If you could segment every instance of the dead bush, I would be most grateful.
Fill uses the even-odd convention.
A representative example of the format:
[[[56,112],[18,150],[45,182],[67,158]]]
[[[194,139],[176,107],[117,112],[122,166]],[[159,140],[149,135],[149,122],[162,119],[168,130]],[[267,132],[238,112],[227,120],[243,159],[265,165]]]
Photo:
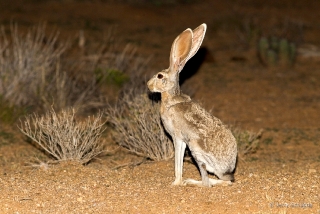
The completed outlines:
[[[137,154],[143,156],[150,158],[152,160],[166,160],[172,158],[174,154],[173,144],[166,134],[161,123],[159,107],[160,109],[160,104],[151,101],[146,94],[140,94],[132,91],[127,93],[126,93],[116,106],[109,106],[105,111],[109,122],[112,126],[114,130],[113,136],[115,141],[120,145]]]
[[[128,44],[123,49],[111,33],[102,41],[96,42],[95,45],[87,45],[83,33],[79,38],[79,46],[73,47],[74,39],[69,42],[58,41],[58,31],[47,35],[45,25],[41,25],[32,28],[25,34],[19,33],[17,25],[11,25],[11,37],[7,38],[3,30],[0,36],[0,96],[11,106],[26,107],[38,112],[43,112],[52,107],[58,111],[69,107],[73,107],[81,110],[87,109],[98,108],[106,105],[105,93],[109,90],[101,90],[102,87],[107,88],[114,83],[121,82],[121,87],[130,88],[133,82],[137,83],[137,78],[142,79],[141,74],[145,72],[148,60],[139,56],[135,48]]]
[[[49,75],[55,72],[59,63],[59,59],[62,53],[66,51],[67,44],[57,44],[57,33],[53,33],[48,36],[45,33],[45,28],[43,25],[30,29],[27,35],[19,34],[17,25],[11,25],[11,40],[7,39],[3,32],[0,41],[0,94],[13,105],[22,106],[28,106],[36,104],[39,97],[43,97],[43,93],[47,93],[46,81]]]
[[[89,117],[83,121],[77,121],[75,117],[75,110],[64,110],[58,115],[53,109],[41,117],[35,114],[28,116],[24,122],[22,122],[19,128],[23,134],[24,134],[38,145],[47,153],[53,157],[56,161],[76,161],[83,164],[87,163],[98,155],[103,151],[103,147],[100,138],[103,131],[104,131],[102,117],[102,113],[100,113],[96,116]]]

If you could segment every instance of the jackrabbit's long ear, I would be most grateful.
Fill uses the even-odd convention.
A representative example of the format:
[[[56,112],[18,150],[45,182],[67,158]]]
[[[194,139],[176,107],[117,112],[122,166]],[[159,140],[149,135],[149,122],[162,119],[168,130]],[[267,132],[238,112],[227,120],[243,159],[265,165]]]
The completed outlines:
[[[192,42],[193,34],[192,30],[188,28],[179,35],[174,41],[171,48],[170,59],[170,65],[169,70],[176,73],[181,71],[186,62],[192,47]]]
[[[196,54],[196,53],[199,49],[202,43],[206,32],[207,26],[205,23],[203,23],[195,29],[193,31],[192,46],[188,56],[186,60],[187,61]]]

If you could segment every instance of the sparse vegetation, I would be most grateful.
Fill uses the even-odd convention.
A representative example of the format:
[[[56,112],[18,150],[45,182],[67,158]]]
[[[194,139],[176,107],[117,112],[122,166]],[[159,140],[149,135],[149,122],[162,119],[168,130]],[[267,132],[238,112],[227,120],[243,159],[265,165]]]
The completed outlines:
[[[103,146],[100,140],[101,135],[104,130],[103,125],[105,124],[102,120],[102,113],[100,113],[96,116],[89,117],[83,121],[77,121],[75,117],[75,110],[64,110],[58,115],[53,109],[42,117],[35,114],[28,116],[24,122],[21,122],[19,129],[34,142],[57,161],[75,161],[83,164],[87,163],[98,155],[103,151]]]
[[[152,102],[145,93],[142,94],[131,91],[124,95],[123,97],[116,106],[109,106],[106,110],[107,117],[114,130],[114,134],[113,135],[114,139],[118,144],[139,155],[147,157],[153,160],[166,160],[174,156],[174,151],[173,144],[165,132],[160,119],[159,103]]]
[[[137,55],[136,49],[128,44],[121,52],[112,35],[108,35],[106,40],[97,47],[88,47],[85,42],[86,41],[82,33],[79,37],[79,47],[72,47],[71,43],[58,41],[58,33],[46,34],[44,25],[40,25],[32,28],[25,34],[19,33],[17,25],[11,25],[11,37],[9,40],[3,31],[0,37],[0,93],[1,99],[11,108],[27,108],[34,112],[43,112],[52,107],[58,111],[71,107],[79,109],[87,109],[98,108],[106,105],[105,92],[102,88],[107,88],[111,85],[116,85],[126,88],[130,88],[132,83],[137,81],[134,78],[142,74],[145,70],[148,59],[143,59]],[[76,55],[72,49],[79,49]]]
[[[26,35],[19,34],[17,25],[11,25],[11,40],[7,39],[3,31],[0,40],[0,93],[1,97],[12,105],[20,106],[34,106],[38,104],[47,97],[46,93],[52,92],[51,86],[55,83],[48,85],[47,81],[52,78],[59,67],[59,60],[61,55],[65,52],[67,45],[62,43],[58,44],[57,39],[58,33],[53,33],[48,36],[45,33],[45,27],[41,25],[37,27],[30,29]]]
[[[263,132],[263,130],[261,130],[258,132],[257,133],[255,132],[244,130],[242,130],[238,128],[233,127],[231,130],[238,143],[238,153],[239,157],[242,157],[248,154],[251,154],[256,152],[259,146],[260,140],[262,136]]]

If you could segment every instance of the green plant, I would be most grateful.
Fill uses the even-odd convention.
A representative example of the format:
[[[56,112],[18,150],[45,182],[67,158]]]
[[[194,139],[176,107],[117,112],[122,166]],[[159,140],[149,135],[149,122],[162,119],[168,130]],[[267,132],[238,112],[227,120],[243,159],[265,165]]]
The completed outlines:
[[[41,117],[36,114],[28,116],[25,121],[20,123],[19,130],[28,137],[57,161],[75,161],[83,164],[87,163],[98,155],[103,151],[103,146],[100,140],[101,135],[104,130],[103,126],[105,122],[102,121],[102,113],[100,113],[96,116],[89,117],[83,121],[77,121],[75,117],[75,111],[73,110],[62,111],[58,115],[53,109]]]
[[[293,65],[295,60],[296,54],[296,47],[295,43],[291,42],[284,38],[272,37],[271,38],[261,37],[259,41],[258,40],[258,45],[257,49],[258,51],[258,55],[261,61],[264,65],[271,66],[278,66],[276,65],[285,66],[289,66]]]
[[[125,83],[129,81],[129,77],[121,71],[120,71],[116,69],[105,69],[97,68],[94,72],[96,77],[97,83],[100,84],[104,84],[108,85],[110,84],[115,85],[119,87],[123,86]]]

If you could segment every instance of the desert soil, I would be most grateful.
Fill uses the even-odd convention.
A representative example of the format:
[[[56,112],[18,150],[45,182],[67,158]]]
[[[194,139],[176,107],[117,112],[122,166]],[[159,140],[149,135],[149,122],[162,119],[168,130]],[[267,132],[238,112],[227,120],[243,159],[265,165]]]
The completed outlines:
[[[207,109],[212,109],[213,114],[226,123],[235,125],[245,129],[255,131],[264,130],[259,149],[256,153],[239,158],[233,185],[208,188],[171,186],[174,179],[174,167],[173,160],[155,162],[144,160],[112,144],[107,149],[111,152],[85,166],[72,163],[48,164],[33,164],[36,157],[44,158],[42,153],[26,141],[15,125],[1,125],[0,130],[0,213],[316,213],[320,213],[320,64],[320,58],[316,47],[320,47],[320,1],[285,1],[253,1],[249,0],[223,1],[196,0],[186,3],[165,5],[110,2],[106,1],[80,1],[72,0],[54,1],[16,0],[10,1],[0,0],[0,23],[8,30],[12,21],[17,22],[22,29],[47,21],[47,29],[57,28],[61,33],[61,38],[75,37],[81,29],[88,37],[99,38],[112,26],[116,26],[116,33],[123,43],[130,43],[136,46],[141,54],[146,57],[152,55],[152,70],[157,71],[167,67],[170,47],[175,37],[186,28],[194,28],[204,22],[208,24],[208,29],[203,45],[207,51],[207,57],[197,72],[183,83],[186,91],[193,91],[193,98],[201,101]],[[290,36],[298,40],[300,49],[304,47],[314,56],[299,55],[293,67],[280,67],[268,68],[260,64],[255,53],[255,44],[248,43],[240,37],[251,31],[244,28],[246,19],[251,17],[258,28],[271,29],[286,20],[301,28]],[[184,178],[200,179],[199,172],[193,163],[186,159],[184,169]]]

